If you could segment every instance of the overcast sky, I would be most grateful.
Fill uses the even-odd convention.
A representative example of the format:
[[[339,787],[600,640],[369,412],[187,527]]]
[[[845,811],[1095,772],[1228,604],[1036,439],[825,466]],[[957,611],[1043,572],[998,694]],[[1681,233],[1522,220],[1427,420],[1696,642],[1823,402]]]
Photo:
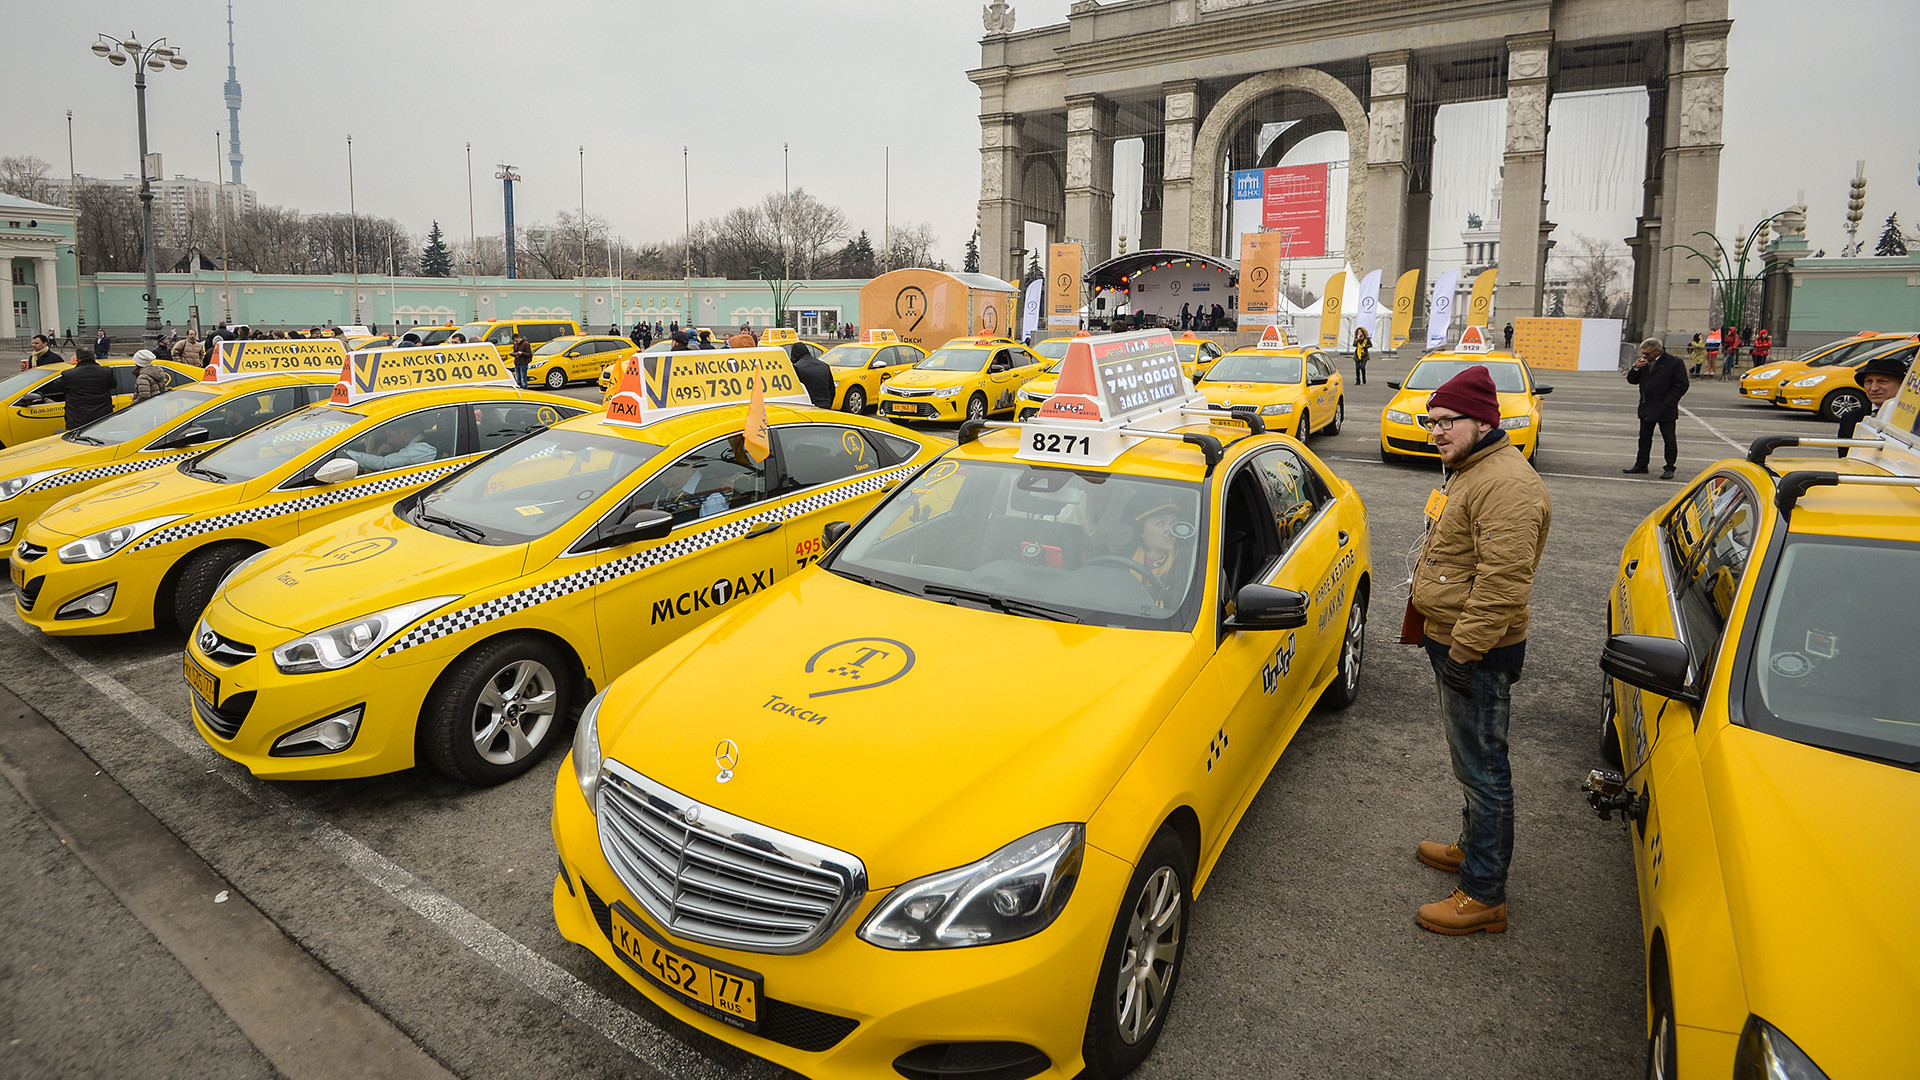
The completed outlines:
[[[691,148],[693,218],[709,217],[781,187],[782,142],[791,144],[792,183],[846,209],[855,229],[882,230],[884,148],[891,146],[891,220],[931,222],[954,264],[975,224],[978,187],[978,93],[963,73],[979,62],[980,0],[740,0],[502,3],[491,0],[331,0],[326,5],[242,2],[235,9],[246,182],[266,202],[317,212],[347,209],[346,135],[354,136],[358,209],[395,217],[420,234],[434,218],[456,239],[467,232],[466,142],[472,141],[478,231],[498,233],[502,203],[495,163],[518,165],[517,217],[529,222],[579,205],[579,146],[586,146],[586,207],[633,242],[677,236],[682,220],[681,145]],[[1920,3],[1909,0],[1735,0],[1720,196],[1723,233],[1808,195],[1812,244],[1838,252],[1848,177],[1863,157],[1871,183],[1863,235],[1897,208],[1910,229],[1920,211],[1920,105],[1910,53],[1920,38]],[[225,4],[212,2],[32,4],[19,0],[5,14],[14,58],[34,61],[9,79],[0,120],[0,154],[35,154],[66,168],[65,111],[74,111],[75,166],[83,175],[118,176],[136,169],[131,69],[111,67],[87,51],[97,32],[164,34],[192,60],[189,69],[153,75],[149,93],[150,137],[168,172],[206,178],[215,171],[215,132],[225,132]],[[1066,0],[1018,2],[1021,28],[1064,19]]]

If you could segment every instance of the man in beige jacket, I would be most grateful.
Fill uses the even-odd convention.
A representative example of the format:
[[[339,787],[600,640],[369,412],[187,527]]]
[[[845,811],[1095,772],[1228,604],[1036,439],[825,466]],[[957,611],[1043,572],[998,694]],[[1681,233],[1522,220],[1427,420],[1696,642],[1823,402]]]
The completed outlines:
[[[1448,898],[1421,907],[1414,918],[1421,927],[1445,934],[1505,931],[1507,919],[1505,890],[1513,843],[1513,791],[1507,740],[1511,685],[1519,679],[1524,658],[1533,578],[1548,532],[1552,510],[1544,484],[1501,429],[1498,398],[1488,370],[1476,365],[1454,377],[1431,395],[1423,421],[1450,472],[1413,575],[1411,602],[1423,621],[1422,638],[1438,680],[1441,717],[1446,728],[1453,769],[1465,795],[1461,831],[1452,843],[1421,841],[1415,855],[1428,866],[1460,876]]]

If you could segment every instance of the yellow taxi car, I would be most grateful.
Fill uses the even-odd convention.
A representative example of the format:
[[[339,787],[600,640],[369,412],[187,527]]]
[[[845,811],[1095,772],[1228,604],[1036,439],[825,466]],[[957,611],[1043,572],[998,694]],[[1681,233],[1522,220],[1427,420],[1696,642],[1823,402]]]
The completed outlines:
[[[1066,353],[1074,337],[1053,337],[1034,343],[1030,349],[1048,364],[1040,373],[1025,383],[1016,394],[1016,419],[1023,420],[1037,412],[1040,404],[1054,392]],[[1087,331],[1081,331],[1078,336],[1091,336]]]
[[[12,447],[60,433],[65,425],[65,393],[57,377],[71,368],[72,364],[50,364],[26,370],[0,381],[0,447]],[[125,408],[132,400],[136,370],[132,360],[109,359],[98,362],[115,375],[114,409]],[[163,360],[155,363],[155,367],[165,372],[173,386],[182,386],[199,381],[204,373],[198,365]]]
[[[1018,390],[1045,369],[1046,363],[1031,351],[1007,338],[969,337],[950,340],[912,368],[889,379],[881,389],[878,412],[884,418],[902,421],[984,419],[993,414],[1015,410]]]
[[[1338,372],[1330,355],[1313,346],[1269,346],[1264,344],[1230,351],[1220,358],[1193,384],[1212,406],[1220,409],[1251,408],[1264,418],[1270,430],[1284,431],[1304,441],[1317,431],[1337,435],[1344,421],[1344,376]]]
[[[488,450],[588,409],[577,400],[515,389],[497,382],[395,392],[340,404],[322,403],[294,412],[168,470],[121,478],[52,506],[22,532],[11,559],[17,605],[24,620],[51,635],[89,635],[143,630],[170,623],[191,631],[222,577],[240,560],[372,505],[397,498],[446,475]],[[354,354],[355,364],[412,353],[459,356],[474,346]]]
[[[728,403],[629,427],[594,413],[534,434],[412,495],[304,536],[238,567],[209,606],[187,651],[199,731],[213,748],[264,778],[339,778],[387,773],[424,763],[471,784],[495,784],[522,773],[541,757],[587,695],[663,645],[770,587],[819,556],[827,521],[860,517],[888,490],[937,454],[936,443],[908,436],[881,422],[776,402],[767,406],[771,454],[757,460],[744,441],[750,407]]]
[[[530,385],[543,385],[551,390],[560,390],[570,383],[597,380],[602,372],[637,353],[639,348],[628,338],[606,335],[581,335],[556,338],[534,348],[527,377]]]
[[[501,360],[511,363],[512,340],[516,335],[524,337],[534,349],[556,338],[583,336],[580,326],[569,317],[547,316],[528,316],[508,319],[479,320],[459,327],[412,328],[423,334],[422,344],[442,344],[455,332],[461,333],[467,343],[485,343],[494,347]],[[447,333],[436,341],[427,341],[427,331],[437,333],[443,330]]]
[[[1225,352],[1220,345],[1213,341],[1199,338],[1190,331],[1174,342],[1181,359],[1181,366],[1190,379],[1197,381]]]
[[[175,465],[282,415],[329,398],[337,374],[276,374],[236,381],[200,384],[167,391],[72,431],[0,451],[0,558],[10,557],[16,536],[53,504],[129,474]]]
[[[1871,404],[1858,380],[1858,370],[1871,358],[1890,357],[1910,366],[1920,347],[1920,339],[1906,338],[1852,355],[1832,363],[1804,369],[1783,379],[1775,394],[1774,403],[1787,409],[1816,412],[1823,420],[1839,422],[1851,417],[1862,417],[1871,410]]]
[[[1457,349],[1432,352],[1419,360],[1403,380],[1387,384],[1396,392],[1382,412],[1381,460],[1391,462],[1413,458],[1439,460],[1438,452],[1425,430],[1427,400],[1433,391],[1470,366],[1485,367],[1492,378],[1501,408],[1500,427],[1530,462],[1538,449],[1544,412],[1540,398],[1553,392],[1553,385],[1537,382],[1528,366],[1509,351],[1464,352]]]
[[[927,354],[915,346],[899,342],[892,330],[878,329],[865,331],[860,342],[840,345],[828,350],[821,359],[832,369],[835,385],[835,408],[856,414],[863,412],[868,404],[876,400],[884,383],[924,360]]]
[[[383,335],[375,336],[354,336],[346,338],[344,343],[346,348],[351,351],[357,351],[363,349],[393,347],[396,339],[391,335]]]
[[[1869,418],[1844,459],[1775,456],[1781,449],[1844,446],[1840,440],[1762,437],[1746,458],[1715,464],[1640,524],[1624,548],[1609,605],[1601,747],[1608,768],[1589,774],[1587,799],[1604,816],[1623,815],[1639,881],[1648,1007],[1648,1076],[1891,1077],[1913,1073],[1912,1018],[1920,1013],[1920,940],[1911,918],[1920,901],[1911,826],[1920,816],[1920,694],[1911,628],[1920,600],[1920,460],[1912,428],[1914,387],[1908,387],[1905,428]]]
[[[1189,931],[1189,908],[1263,781],[1315,702],[1350,704],[1360,684],[1370,572],[1368,527],[1358,494],[1296,441],[1210,411],[1182,376],[1168,334],[1082,339],[1120,366],[1152,359],[1149,400],[1126,407],[1103,375],[1090,395],[1071,355],[1060,393],[1028,424],[968,421],[959,443],[854,526],[830,525],[824,559],[643,660],[586,706],[556,786],[552,826],[561,864],[551,893],[558,927],[679,1021],[814,1079],[941,1075],[956,1060],[985,1076],[1118,1077],[1146,1058],[1164,1027]],[[1012,659],[1034,678],[981,679]]]
[[[1829,343],[1790,361],[1773,361],[1755,366],[1740,378],[1740,392],[1743,399],[1779,404],[1775,399],[1783,384],[1810,368],[1823,367],[1863,356],[1900,339],[1914,337],[1913,332],[1886,332],[1864,331],[1852,337]]]

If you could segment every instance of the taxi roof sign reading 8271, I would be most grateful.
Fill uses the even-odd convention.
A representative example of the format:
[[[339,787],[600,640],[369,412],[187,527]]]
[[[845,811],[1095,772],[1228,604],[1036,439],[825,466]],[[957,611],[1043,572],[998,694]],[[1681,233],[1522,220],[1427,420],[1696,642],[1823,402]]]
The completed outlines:
[[[1146,436],[1129,434],[1127,430],[1166,431],[1181,424],[1183,410],[1206,408],[1206,402],[1185,375],[1171,333],[1163,329],[1073,339],[1063,360],[1056,390],[1021,428],[1020,448],[1015,455],[1019,459],[1106,466]]]

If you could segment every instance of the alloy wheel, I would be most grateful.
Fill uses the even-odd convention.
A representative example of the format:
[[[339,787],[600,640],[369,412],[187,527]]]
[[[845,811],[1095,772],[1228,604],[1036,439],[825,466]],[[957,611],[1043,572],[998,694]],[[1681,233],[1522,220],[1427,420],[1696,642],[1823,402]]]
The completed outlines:
[[[1343,644],[1342,669],[1347,695],[1352,696],[1356,691],[1364,656],[1365,620],[1364,610],[1357,600],[1351,607],[1345,639]]]
[[[1183,891],[1175,869],[1162,865],[1143,884],[1129,917],[1114,1001],[1118,1032],[1128,1045],[1138,1044],[1153,1032],[1172,988],[1182,929]]]
[[[480,758],[494,765],[510,765],[526,757],[542,744],[557,715],[558,681],[550,669],[539,661],[523,659],[508,664],[490,678],[479,696],[472,722],[473,743]]]

